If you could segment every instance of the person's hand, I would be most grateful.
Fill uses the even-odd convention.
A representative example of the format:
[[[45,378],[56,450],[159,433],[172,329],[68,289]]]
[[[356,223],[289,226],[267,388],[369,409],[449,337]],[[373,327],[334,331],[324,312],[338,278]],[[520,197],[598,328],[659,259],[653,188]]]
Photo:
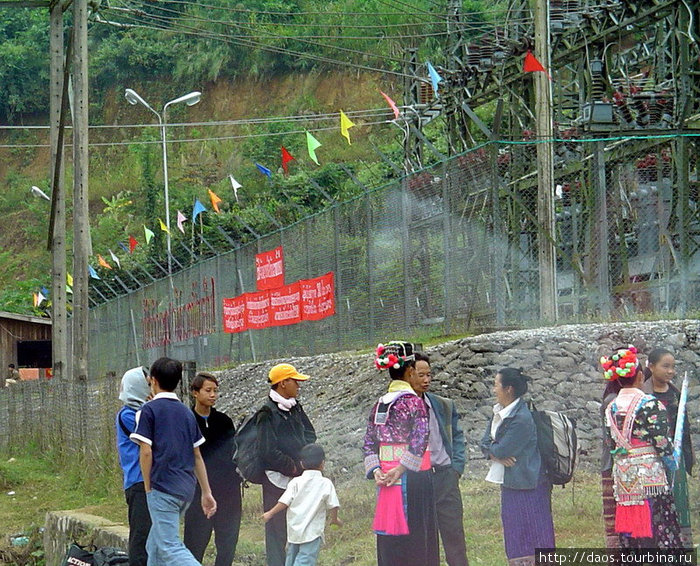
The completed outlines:
[[[388,487],[392,486],[398,483],[401,477],[406,469],[402,464],[400,464],[386,473],[384,479],[384,485]]]
[[[217,509],[217,504],[212,494],[210,493],[202,493],[201,499],[201,503],[203,512],[207,519],[209,519],[216,513]]]
[[[492,456],[492,459],[497,462],[500,463],[506,467],[512,467],[516,462],[517,461],[515,457],[508,457],[503,459],[499,459]]]
[[[373,472],[374,478],[376,485],[381,486],[385,486],[385,475],[380,468],[376,468]]]
[[[263,521],[266,523],[270,521],[272,517],[272,515],[269,511],[263,513],[262,516]]]
[[[331,519],[330,524],[338,527],[342,527],[343,523],[339,518],[334,518],[336,519]]]

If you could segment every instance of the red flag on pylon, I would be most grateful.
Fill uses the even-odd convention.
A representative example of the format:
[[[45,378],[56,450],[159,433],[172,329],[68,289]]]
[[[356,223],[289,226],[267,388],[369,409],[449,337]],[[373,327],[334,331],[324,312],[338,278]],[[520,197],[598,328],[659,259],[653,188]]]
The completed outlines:
[[[547,73],[546,69],[534,55],[532,51],[528,50],[525,56],[523,67],[523,72],[543,72]]]
[[[281,148],[281,153],[282,167],[285,175],[288,175],[288,163],[295,159],[288,151],[283,145]]]

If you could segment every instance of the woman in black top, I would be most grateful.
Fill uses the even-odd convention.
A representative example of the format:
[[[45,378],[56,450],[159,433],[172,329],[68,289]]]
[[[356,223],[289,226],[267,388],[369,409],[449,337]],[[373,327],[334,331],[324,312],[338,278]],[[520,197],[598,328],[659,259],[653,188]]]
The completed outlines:
[[[199,505],[191,505],[185,515],[184,543],[198,561],[201,562],[210,539],[213,529],[215,534],[216,556],[215,566],[232,566],[238,539],[242,512],[240,478],[236,471],[233,461],[235,428],[231,419],[225,414],[216,410],[214,406],[218,397],[218,382],[215,376],[206,372],[199,372],[192,382],[191,389],[195,402],[193,409],[199,427],[206,440],[200,447],[214,497],[217,503],[217,512],[208,520]]]
[[[301,475],[303,470],[300,459],[300,452],[303,447],[316,441],[316,434],[312,424],[301,406],[297,401],[301,382],[307,380],[308,376],[301,374],[290,364],[278,364],[270,370],[268,378],[271,387],[268,398],[258,413],[257,422],[257,434],[258,448],[265,474],[262,485],[264,511],[268,511],[276,504],[286,488],[290,478]],[[280,512],[265,524],[266,556],[266,566],[284,566],[286,558],[286,512]]]

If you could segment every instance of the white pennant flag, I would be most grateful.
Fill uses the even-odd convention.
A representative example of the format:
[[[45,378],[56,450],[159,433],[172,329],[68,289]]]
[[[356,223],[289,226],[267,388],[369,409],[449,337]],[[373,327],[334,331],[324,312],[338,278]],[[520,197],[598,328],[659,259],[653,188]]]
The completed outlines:
[[[118,268],[121,268],[120,261],[118,257],[113,253],[111,249],[110,248],[109,252],[113,261],[117,264]]]
[[[237,192],[239,188],[242,188],[242,185],[236,181],[233,175],[229,174],[229,178],[231,182],[236,200],[238,203],[239,201],[237,193]]]

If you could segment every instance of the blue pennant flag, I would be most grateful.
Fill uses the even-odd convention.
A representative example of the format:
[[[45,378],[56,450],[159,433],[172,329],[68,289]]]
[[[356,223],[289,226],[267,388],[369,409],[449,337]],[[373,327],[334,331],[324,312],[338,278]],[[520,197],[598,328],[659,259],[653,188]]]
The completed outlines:
[[[123,243],[122,242],[118,242],[118,244],[122,250],[128,253],[130,253],[130,251],[128,247]]]
[[[269,169],[258,163],[254,163],[260,172],[270,178],[272,174],[270,169]]]
[[[196,221],[198,215],[203,212],[206,212],[207,210],[201,202],[197,199],[196,199],[194,204],[192,216],[193,222]]]
[[[45,296],[49,296],[50,293],[48,289],[44,286],[42,286],[41,289],[41,293]]]
[[[438,96],[438,84],[444,79],[439,75],[430,62],[427,62],[428,71],[429,73],[433,89],[436,96]]]
[[[92,266],[88,265],[89,274],[91,278],[99,280],[101,279],[95,270]]]

